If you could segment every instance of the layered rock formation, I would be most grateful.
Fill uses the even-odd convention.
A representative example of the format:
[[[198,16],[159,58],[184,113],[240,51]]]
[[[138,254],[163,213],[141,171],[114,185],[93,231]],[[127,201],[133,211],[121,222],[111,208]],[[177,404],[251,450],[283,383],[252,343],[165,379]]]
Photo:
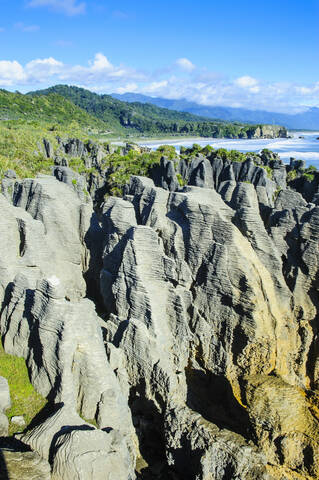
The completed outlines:
[[[52,479],[103,479],[276,480],[315,479],[319,477],[318,314],[319,213],[315,196],[287,188],[287,170],[276,157],[235,163],[198,154],[190,161],[170,162],[165,159],[151,172],[154,179],[134,176],[126,187],[123,198],[108,197],[99,214],[94,212],[91,199],[67,167],[56,167],[53,177],[41,176],[33,180],[5,179],[1,196],[0,257],[1,336],[6,352],[25,357],[33,386],[49,400],[45,413],[19,439],[44,461],[50,464]],[[267,173],[265,166],[271,167],[272,179]]]

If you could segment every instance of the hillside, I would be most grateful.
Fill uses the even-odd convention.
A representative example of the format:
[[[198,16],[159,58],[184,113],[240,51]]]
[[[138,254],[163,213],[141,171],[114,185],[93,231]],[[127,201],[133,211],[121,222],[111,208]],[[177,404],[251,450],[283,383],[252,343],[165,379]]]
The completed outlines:
[[[258,125],[250,125],[239,123],[229,123],[218,120],[211,121],[204,117],[200,117],[193,114],[165,109],[153,105],[136,102],[130,103],[118,100],[109,95],[99,95],[82,88],[63,85],[58,85],[44,90],[31,92],[27,95],[32,97],[45,96],[55,93],[67,99],[90,114],[105,122],[113,132],[129,132],[134,135],[192,135],[208,137],[249,138],[262,135],[258,129]],[[286,136],[286,131],[278,132],[269,135],[278,136]]]
[[[182,99],[177,100],[157,97],[153,97],[132,93],[127,93],[123,94],[112,94],[113,98],[128,102],[147,102],[160,107],[181,111],[203,116],[207,118],[218,118],[228,122],[232,122],[237,121],[242,122],[255,123],[278,124],[290,129],[307,129],[314,130],[319,129],[319,108],[315,107],[309,108],[303,112],[294,114],[289,114],[259,110],[251,110],[243,108],[237,108],[222,106],[208,106],[202,105]]]
[[[96,129],[96,128],[105,130],[106,126],[104,122],[88,113],[70,101],[54,93],[47,96],[36,96],[32,97],[18,93],[14,93],[3,90],[0,90],[0,121],[11,121],[13,120],[24,123],[28,123],[32,122],[50,124],[57,124],[65,126],[70,126],[71,122],[76,127]]]

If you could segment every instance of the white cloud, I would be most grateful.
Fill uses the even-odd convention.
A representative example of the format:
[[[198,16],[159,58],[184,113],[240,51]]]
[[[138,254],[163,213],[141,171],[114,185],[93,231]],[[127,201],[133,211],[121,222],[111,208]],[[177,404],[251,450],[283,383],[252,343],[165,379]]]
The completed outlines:
[[[310,86],[303,86],[297,87],[297,91],[302,95],[305,96],[312,95],[318,93],[319,93],[319,82],[316,82],[314,85]]]
[[[24,32],[30,33],[38,31],[41,28],[37,25],[26,25],[22,22],[18,22],[14,24],[14,26],[15,28]]]
[[[76,0],[30,0],[27,5],[34,8],[39,7],[48,7],[53,10],[71,16],[73,16],[85,13],[86,7],[86,2],[80,2],[80,3]]]
[[[16,61],[10,61],[2,60],[0,63],[0,86],[11,86],[17,84],[26,80],[26,75],[22,66]]]
[[[114,70],[114,68],[112,64],[109,61],[106,56],[105,56],[101,53],[97,53],[95,56],[92,66],[92,70],[95,71],[101,71],[105,70],[110,71]]]
[[[144,92],[147,93],[155,93],[163,94],[166,90],[166,89],[169,84],[170,83],[166,80],[162,80],[164,81],[157,82],[153,82],[149,84],[144,88]]]
[[[195,66],[189,59],[185,58],[178,58],[175,63],[181,70],[189,72],[193,71],[196,67]]]
[[[99,52],[86,65],[76,64],[66,64],[52,57],[34,59],[23,65],[16,61],[4,60],[0,61],[0,87],[15,89],[26,91],[60,83],[80,86],[101,93],[118,93],[133,92],[173,99],[186,99],[204,105],[212,106],[216,105],[273,111],[293,112],[298,110],[305,109],[304,105],[313,106],[319,106],[319,81],[309,85],[284,82],[265,82],[248,75],[233,79],[205,70],[180,71],[172,70],[172,65],[152,72],[145,72],[131,68],[125,65],[112,63],[103,53]]]
[[[238,78],[237,78],[234,83],[240,87],[243,88],[248,88],[255,87],[258,83],[258,81],[254,78],[250,76],[243,76]]]
[[[122,94],[128,92],[134,92],[138,90],[138,84],[134,83],[127,83],[127,84],[122,86],[115,89],[114,93],[117,93]]]
[[[11,62],[7,61],[0,62],[7,73],[0,76],[0,86],[19,85],[19,88],[24,85],[30,89],[43,84],[65,83],[74,84],[80,84],[85,87],[90,88],[93,84],[97,89],[99,85],[104,86],[112,91],[126,84],[135,85],[136,81],[145,81],[146,77],[144,73],[126,67],[122,65],[116,66],[109,61],[106,56],[101,53],[97,53],[92,61],[88,61],[88,66],[76,65],[69,65],[57,60],[52,57],[41,59],[34,59],[27,63],[24,67],[16,61]]]
[[[25,68],[25,72],[29,80],[29,81],[33,78],[35,82],[39,82],[44,81],[49,77],[55,76],[63,71],[64,65],[63,63],[58,61],[51,57],[46,59],[37,59],[33,60],[26,64]]]

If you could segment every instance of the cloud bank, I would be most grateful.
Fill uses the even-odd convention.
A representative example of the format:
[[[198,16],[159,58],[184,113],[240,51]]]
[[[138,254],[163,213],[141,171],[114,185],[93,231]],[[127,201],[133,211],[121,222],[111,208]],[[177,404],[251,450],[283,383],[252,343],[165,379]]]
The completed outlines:
[[[82,86],[98,93],[118,93],[133,92],[173,99],[185,99],[204,105],[217,105],[293,113],[304,110],[305,106],[319,106],[319,81],[309,85],[303,85],[291,83],[266,82],[248,75],[240,76],[236,78],[227,78],[221,74],[198,68],[188,58],[179,58],[171,65],[153,72],[147,72],[122,65],[115,65],[102,53],[96,53],[93,59],[85,65],[73,65],[64,63],[52,57],[41,59],[34,59],[23,65],[15,60],[0,60],[0,87],[25,91],[37,89],[60,83]],[[56,0],[32,0],[42,4],[60,3]],[[76,8],[80,6],[73,0],[66,3]]]

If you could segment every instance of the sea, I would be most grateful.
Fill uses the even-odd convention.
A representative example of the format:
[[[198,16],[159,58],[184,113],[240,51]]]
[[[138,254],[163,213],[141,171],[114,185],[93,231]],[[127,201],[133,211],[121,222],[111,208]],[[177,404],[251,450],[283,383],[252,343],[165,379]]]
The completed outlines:
[[[210,145],[214,148],[225,148],[228,150],[238,150],[242,152],[260,152],[262,149],[266,148],[279,154],[284,163],[289,163],[291,157],[298,159],[305,160],[307,167],[313,165],[319,169],[319,132],[300,131],[296,132],[288,132],[291,138],[269,139],[237,139],[193,138],[165,139],[153,141],[137,142],[142,146],[146,146],[155,150],[161,145],[173,145],[178,152],[181,146],[189,147],[196,143],[202,146]]]

